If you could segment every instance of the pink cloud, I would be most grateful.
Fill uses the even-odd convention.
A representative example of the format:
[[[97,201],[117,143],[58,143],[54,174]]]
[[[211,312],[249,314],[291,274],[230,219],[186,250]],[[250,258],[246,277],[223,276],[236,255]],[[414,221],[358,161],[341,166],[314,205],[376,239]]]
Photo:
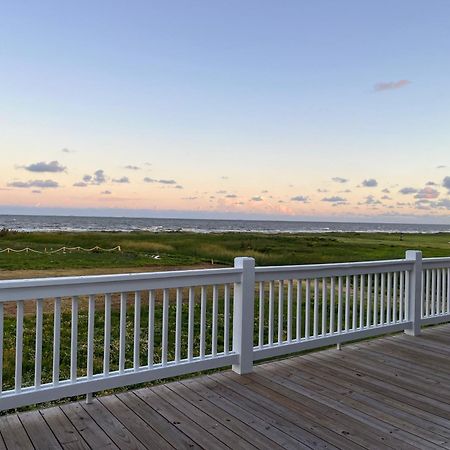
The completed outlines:
[[[399,89],[405,87],[410,84],[411,84],[411,81],[407,80],[398,80],[400,81],[384,82],[380,82],[374,85],[374,91],[377,92]]]

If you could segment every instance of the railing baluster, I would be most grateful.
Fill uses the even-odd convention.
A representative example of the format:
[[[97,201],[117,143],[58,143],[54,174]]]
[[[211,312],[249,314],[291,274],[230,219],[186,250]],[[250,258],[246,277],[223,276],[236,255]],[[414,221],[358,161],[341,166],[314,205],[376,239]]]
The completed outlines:
[[[42,377],[42,348],[43,326],[43,299],[36,299],[36,330],[35,353],[35,370],[34,383],[36,388],[40,388]]]
[[[93,373],[93,368],[94,346],[94,341],[95,309],[95,295],[89,295],[88,306],[88,323],[87,346],[87,377],[92,379]]]
[[[448,268],[447,271],[447,314],[450,314],[450,268]]]
[[[194,331],[194,313],[195,303],[194,305],[195,299],[195,291],[194,287],[189,287],[188,314],[188,359],[190,362],[193,358],[193,353]],[[225,317],[225,321],[228,319]]]
[[[425,316],[428,317],[429,317],[430,313],[430,270],[426,270],[426,277],[425,296],[425,308],[426,312]]]
[[[436,282],[437,286],[436,295],[436,314],[440,314],[441,312],[441,271],[438,269],[436,269]]]
[[[297,280],[297,300],[296,305],[297,303],[296,314],[296,339],[299,341],[301,338],[301,334],[302,312],[302,291],[303,287],[302,280]]]
[[[138,291],[135,292],[134,317],[134,331],[133,354],[133,367],[135,371],[139,370],[140,364],[140,336],[141,332],[140,328],[141,318],[141,293]]]
[[[213,289],[212,322],[212,356],[215,357],[217,356],[217,350],[218,328],[218,286],[214,284]]]
[[[366,327],[370,327],[371,325],[371,308],[372,288],[372,278],[371,274],[367,274],[367,296],[366,317]]]
[[[400,284],[399,303],[399,319],[401,322],[404,321],[404,271],[400,272]]]
[[[393,276],[393,323],[397,323],[398,321],[397,310],[397,306],[398,286],[398,273],[394,271]]]
[[[284,298],[284,284],[283,280],[279,280],[278,283],[278,344],[281,344],[283,341],[283,320]]]
[[[364,275],[360,275],[360,292],[359,313],[359,328],[363,330],[363,323],[364,305],[364,301],[365,279]]]
[[[258,340],[258,345],[261,349],[264,343],[264,284],[263,282],[259,282],[259,319]]]
[[[108,376],[110,369],[110,350],[111,328],[111,293],[107,293],[105,296],[105,305],[104,328],[104,351],[103,366],[103,370],[104,376]]]
[[[150,289],[149,293],[148,326],[148,350],[147,359],[148,367],[151,368],[154,363],[154,344],[155,322],[155,291]]]
[[[125,369],[126,333],[126,324],[127,302],[127,293],[122,292],[120,296],[120,307],[119,340],[119,373],[123,373]]]
[[[181,342],[182,320],[182,307],[183,309],[182,299],[183,297],[181,288],[177,288],[176,295],[176,319],[175,342],[175,360],[178,364],[181,358]]]
[[[77,355],[78,351],[78,299],[77,295],[72,297],[71,314],[71,350],[70,361],[71,359],[70,368],[70,378],[72,383],[76,382],[77,377],[78,361]]]
[[[336,314],[335,307],[335,277],[331,277],[330,294],[330,332],[332,335],[335,331],[335,312]]]
[[[380,324],[384,326],[385,320],[385,307],[384,303],[385,293],[385,273],[381,273],[381,279],[380,298]]]
[[[436,303],[436,273],[435,269],[432,269],[431,272],[431,315],[433,316],[435,315],[436,307],[435,309]]]
[[[163,304],[162,327],[162,354],[161,363],[163,367],[166,366],[168,359],[168,338],[169,316],[169,289],[165,288],[163,291]]]
[[[354,275],[353,278],[353,296],[352,317],[352,330],[356,331],[357,325],[357,299],[358,279],[356,275]]]
[[[322,277],[322,327],[321,332],[322,336],[325,336],[327,332],[327,326],[326,322],[327,316],[327,292],[326,279]]]
[[[54,323],[53,346],[53,377],[52,375],[53,384],[58,384],[60,375],[60,338],[61,316],[61,297],[56,297],[54,301]]]
[[[379,275],[377,272],[374,276],[374,298],[373,319],[373,325],[376,326],[379,324],[378,319],[378,295],[379,279]]]
[[[338,305],[337,326],[337,330],[338,334],[341,334],[342,330],[342,299],[343,301],[342,296],[343,292],[342,291],[343,287],[343,283],[342,276],[338,276]]]
[[[230,344],[230,286],[227,284],[225,284],[224,289],[224,353],[226,356],[229,352]]]
[[[204,360],[205,354],[205,348],[206,342],[205,344],[206,334],[206,306],[207,298],[206,300],[207,294],[206,287],[202,285],[201,290],[201,300],[200,323],[200,358]]]
[[[387,273],[387,287],[386,306],[386,312],[387,314],[386,323],[389,324],[391,323],[391,288],[392,280],[391,273]]]
[[[313,311],[314,315],[313,328],[313,337],[317,339],[318,333],[318,323],[319,319],[318,315],[319,309],[319,301],[318,297],[319,293],[318,279],[316,277],[314,280],[314,292]]]
[[[293,280],[288,280],[288,284],[287,297],[288,301],[287,308],[287,340],[288,342],[292,342],[292,312],[293,306],[292,302],[293,288]]]
[[[268,340],[269,345],[273,345],[274,325],[274,281],[270,281],[269,286],[269,313]]]
[[[22,385],[22,366],[23,344],[23,331],[24,309],[24,301],[16,301],[16,344],[15,367],[15,391],[20,392]]]
[[[346,275],[345,301],[345,318],[344,327],[346,332],[348,332],[349,328],[349,323],[350,303],[350,277]]]
[[[305,307],[305,339],[309,339],[310,337],[310,314],[311,290],[310,281],[311,280],[307,279],[305,280],[306,284],[305,301],[306,302]]]

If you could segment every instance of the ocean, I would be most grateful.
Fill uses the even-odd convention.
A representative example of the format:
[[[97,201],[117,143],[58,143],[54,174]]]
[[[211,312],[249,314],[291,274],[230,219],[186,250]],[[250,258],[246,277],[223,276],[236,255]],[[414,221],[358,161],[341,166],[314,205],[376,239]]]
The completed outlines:
[[[66,231],[74,232],[93,231],[102,231],[129,232],[138,231],[161,232],[192,232],[201,233],[224,232],[292,233],[303,232],[353,232],[416,233],[429,233],[450,232],[450,225],[381,223],[345,222],[282,221],[243,220],[176,219],[111,217],[46,216],[29,215],[0,215],[0,227],[22,232],[32,232],[39,231],[43,232]]]

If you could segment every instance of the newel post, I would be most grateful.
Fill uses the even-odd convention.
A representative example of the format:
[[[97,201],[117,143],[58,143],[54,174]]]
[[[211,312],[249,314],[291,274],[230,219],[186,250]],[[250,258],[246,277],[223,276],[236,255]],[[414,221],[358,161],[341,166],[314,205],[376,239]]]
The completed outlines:
[[[254,317],[254,300],[255,278],[255,259],[248,257],[239,257],[234,259],[234,267],[242,269],[241,282],[235,284],[233,314],[233,351],[239,355],[239,363],[233,365],[231,369],[239,374],[251,373],[253,366],[253,339]]]
[[[420,335],[421,329],[421,313],[422,291],[422,251],[408,250],[406,253],[406,259],[414,262],[413,267],[409,274],[408,297],[408,305],[409,319],[412,323],[411,329],[405,329],[405,333],[414,336]]]

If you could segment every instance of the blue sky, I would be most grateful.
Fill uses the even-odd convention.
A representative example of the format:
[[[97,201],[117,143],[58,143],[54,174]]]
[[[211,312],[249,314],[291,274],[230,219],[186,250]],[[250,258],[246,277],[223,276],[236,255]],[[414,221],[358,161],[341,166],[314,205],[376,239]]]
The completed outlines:
[[[55,2],[8,2],[2,5],[0,24],[0,169],[0,201],[3,211],[57,208],[83,213],[97,209],[159,212],[174,211],[183,216],[241,216],[347,220],[355,218],[450,222],[450,150],[450,77],[450,1],[323,1],[310,2],[288,1]],[[82,181],[99,170],[103,173],[102,183]],[[59,172],[45,166],[55,161],[64,169]],[[376,179],[375,186],[364,186],[364,180]],[[45,163],[39,171],[29,169],[38,163]]]

